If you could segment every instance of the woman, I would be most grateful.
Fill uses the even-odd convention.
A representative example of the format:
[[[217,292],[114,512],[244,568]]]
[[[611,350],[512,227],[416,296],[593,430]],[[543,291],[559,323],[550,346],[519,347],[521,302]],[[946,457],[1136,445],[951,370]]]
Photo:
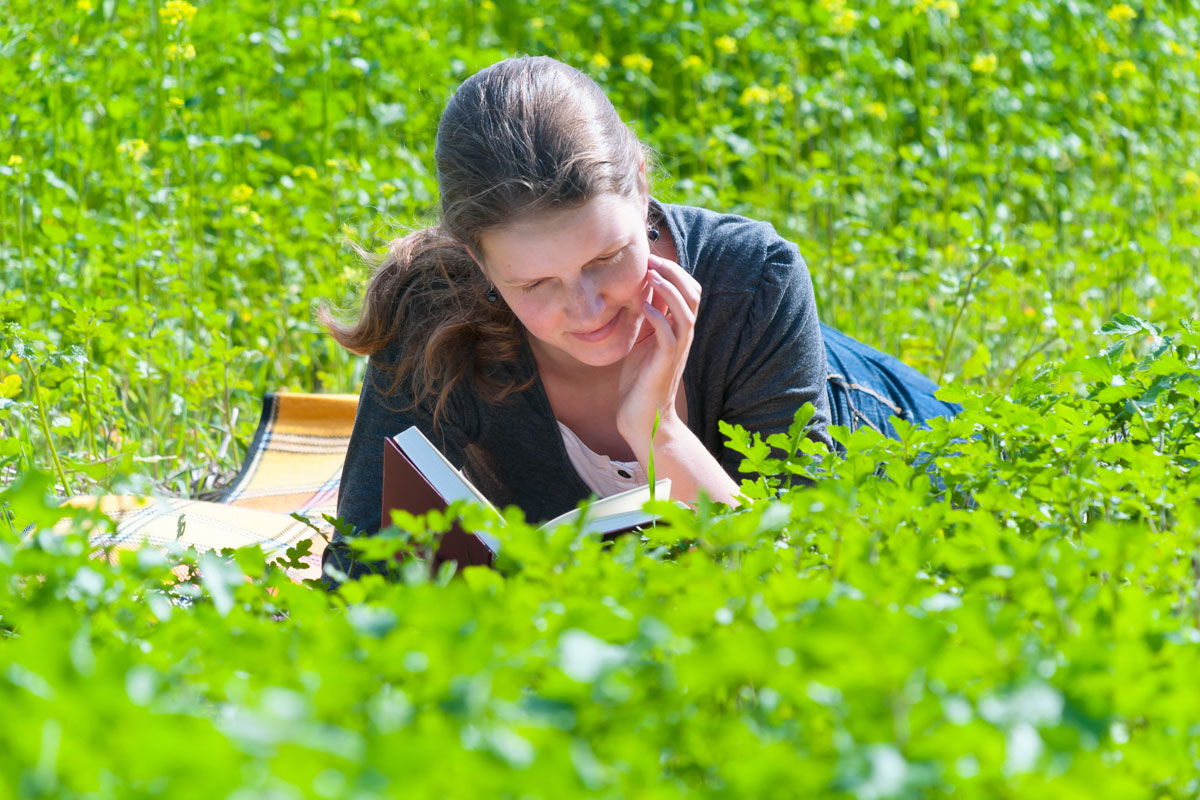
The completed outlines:
[[[739,456],[726,448],[717,426],[720,419],[765,434],[787,429],[804,402],[816,408],[808,435],[829,444],[827,424],[869,424],[888,431],[891,413],[918,421],[956,409],[933,398],[934,385],[906,366],[820,325],[808,271],[796,247],[778,236],[769,224],[694,208],[660,204],[648,195],[645,150],[595,83],[571,67],[541,56],[503,61],[469,78],[450,100],[439,125],[435,150],[443,212],[441,224],[396,241],[370,281],[359,322],[343,328],[322,311],[322,321],[348,350],[371,357],[342,477],[339,515],[362,533],[379,530],[383,439],[415,423],[498,506],[517,504],[532,521],[553,517],[593,493],[604,496],[644,482],[652,440],[657,476],[671,478],[673,498],[692,504],[700,496],[736,503]]]

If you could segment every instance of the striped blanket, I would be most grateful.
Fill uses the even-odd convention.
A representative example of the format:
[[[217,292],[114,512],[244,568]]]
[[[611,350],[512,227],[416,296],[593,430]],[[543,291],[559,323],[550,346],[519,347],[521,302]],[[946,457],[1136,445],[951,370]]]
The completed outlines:
[[[72,498],[70,505],[97,508],[116,521],[116,532],[91,537],[96,549],[110,548],[112,558],[122,549],[134,549],[145,543],[158,545],[181,544],[201,551],[258,544],[265,550],[268,560],[283,556],[288,549],[305,540],[312,540],[312,553],[304,558],[305,569],[288,569],[289,577],[297,581],[320,577],[320,565],[326,539],[290,514],[298,513],[320,528],[327,537],[333,530],[323,519],[323,514],[334,514],[344,458],[355,415],[357,395],[266,394],[259,425],[239,474],[218,500],[147,498],[111,495],[98,498]]]

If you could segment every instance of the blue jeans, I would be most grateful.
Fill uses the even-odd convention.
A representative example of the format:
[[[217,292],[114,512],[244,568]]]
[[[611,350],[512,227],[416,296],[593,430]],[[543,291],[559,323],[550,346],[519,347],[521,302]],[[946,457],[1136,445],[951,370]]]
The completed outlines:
[[[864,425],[893,438],[897,436],[890,417],[898,416],[911,423],[922,424],[932,416],[955,416],[962,410],[960,405],[937,400],[933,395],[938,387],[925,376],[898,360],[822,324],[821,330],[825,345],[829,372],[827,386],[832,424],[844,426],[852,430]]]

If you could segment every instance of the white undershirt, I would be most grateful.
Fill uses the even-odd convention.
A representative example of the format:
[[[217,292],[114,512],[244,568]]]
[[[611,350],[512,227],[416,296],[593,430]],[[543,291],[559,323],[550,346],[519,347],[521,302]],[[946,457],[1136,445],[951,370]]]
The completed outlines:
[[[616,461],[589,449],[569,427],[560,421],[558,423],[569,459],[576,472],[587,486],[601,498],[610,496],[636,487],[648,485],[648,476],[637,461]]]

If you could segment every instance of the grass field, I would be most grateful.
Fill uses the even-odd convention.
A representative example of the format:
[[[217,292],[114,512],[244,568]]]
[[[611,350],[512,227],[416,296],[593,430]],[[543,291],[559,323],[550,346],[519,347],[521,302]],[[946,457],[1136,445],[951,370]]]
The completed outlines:
[[[943,0],[447,2],[0,0],[0,551],[0,797],[301,797],[454,796],[462,780],[502,797],[1200,797],[1195,665],[1200,654],[1200,333],[1194,331],[1200,276],[1200,13],[1188,0],[1135,5],[1043,0]],[[569,529],[548,537],[512,521],[501,572],[469,570],[465,580],[429,580],[416,559],[393,582],[359,581],[330,596],[291,584],[253,552],[178,556],[197,570],[176,582],[163,555],[129,554],[114,566],[89,559],[80,536],[54,536],[55,496],[117,491],[190,495],[219,483],[238,467],[265,391],[357,391],[365,364],[338,349],[313,321],[317,301],[354,309],[365,277],[346,240],[375,248],[438,211],[432,151],[438,114],[458,83],[475,70],[514,53],[552,54],[590,73],[657,154],[656,196],[771,220],[808,258],[823,321],[908,360],[967,406],[961,419],[891,441],[844,433],[845,458],[827,454],[816,486],[775,499],[768,486],[738,514],[675,515],[645,538],[604,552]],[[419,531],[368,542],[377,556],[430,535]],[[764,472],[788,468],[739,443]],[[931,453],[943,492],[914,461]],[[814,467],[800,447],[790,468]]]
[[[364,276],[344,240],[378,246],[407,227],[433,220],[437,205],[431,153],[437,117],[456,84],[474,70],[513,53],[553,54],[591,73],[660,157],[655,190],[663,198],[766,218],[799,244],[811,267],[824,320],[905,359],[937,379],[1002,389],[1046,359],[1093,351],[1095,329],[1118,309],[1162,322],[1195,315],[1200,278],[1197,30],[1191,7],[1038,3],[959,6],[949,0],[850,5],[834,0],[814,4],[556,3],[540,9],[513,3],[146,3],[82,0],[53,7],[9,1],[1,30],[0,93],[8,125],[0,144],[0,268],[5,437],[0,454],[7,473],[32,467],[55,470],[73,493],[109,488],[119,476],[143,476],[166,491],[187,493],[199,475],[236,466],[265,390],[356,391],[362,368],[314,325],[311,305],[322,298],[353,308]]]

